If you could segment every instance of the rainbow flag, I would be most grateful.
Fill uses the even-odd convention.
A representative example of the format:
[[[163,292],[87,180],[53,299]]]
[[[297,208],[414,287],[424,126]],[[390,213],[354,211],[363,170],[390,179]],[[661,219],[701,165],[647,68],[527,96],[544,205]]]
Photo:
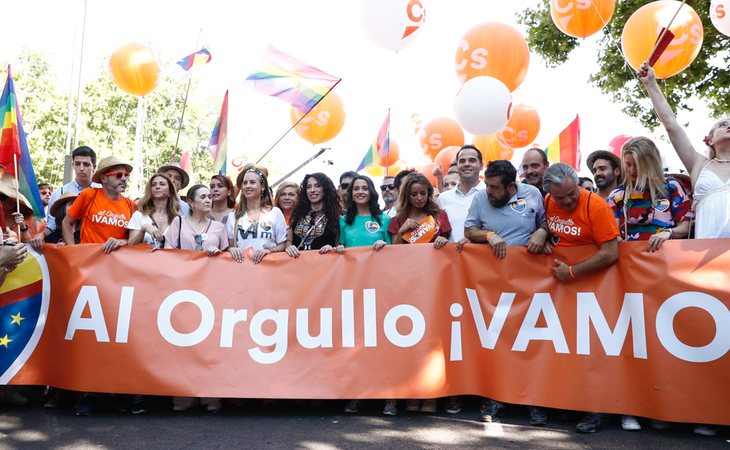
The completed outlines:
[[[195,67],[200,66],[206,64],[211,61],[212,57],[210,51],[206,48],[202,48],[202,49],[190,55],[188,55],[176,63],[186,71],[189,71]]]
[[[213,166],[214,170],[223,175],[226,175],[227,157],[227,127],[228,105],[228,91],[226,91],[221,109],[220,115],[216,123],[208,146],[208,150],[211,154],[214,161]]]
[[[548,159],[551,163],[562,162],[567,164],[579,171],[581,158],[580,149],[580,122],[577,114],[576,117],[552,142],[547,148],[547,152]]]
[[[389,140],[390,112],[389,111],[383,124],[381,127],[379,132],[375,139],[372,143],[356,171],[360,171],[370,165],[379,163],[380,158],[387,157],[390,149]]]
[[[267,95],[279,98],[297,109],[303,114],[307,114],[341,79],[328,74],[317,69],[281,52],[273,47],[269,47],[263,56],[263,67],[249,75],[245,80],[251,82],[254,89]]]
[[[41,199],[34,170],[29,152],[23,124],[11,74],[10,66],[8,66],[8,77],[0,101],[0,113],[3,118],[0,140],[0,163],[5,166],[4,172],[14,175],[18,181],[19,192],[27,198],[31,205],[37,218],[45,218],[44,208]],[[17,156],[18,171],[16,175],[14,164],[14,155]]]
[[[194,175],[192,164],[191,154],[190,150],[186,150],[181,154],[180,163],[179,161],[180,166],[192,179]]]

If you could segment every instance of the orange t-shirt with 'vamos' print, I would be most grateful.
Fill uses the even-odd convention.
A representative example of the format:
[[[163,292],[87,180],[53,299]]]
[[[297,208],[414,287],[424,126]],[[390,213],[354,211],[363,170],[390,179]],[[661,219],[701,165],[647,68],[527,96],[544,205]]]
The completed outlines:
[[[545,207],[549,231],[554,245],[562,247],[585,245],[600,245],[619,237],[619,230],[611,209],[601,197],[584,189],[580,188],[580,197],[574,210],[569,212],[560,207],[548,193],[545,199]]]
[[[113,201],[104,194],[103,188],[89,188],[82,191],[74,202],[68,213],[72,217],[81,221],[80,243],[105,243],[109,238],[124,239],[127,233],[127,228],[132,215],[136,208],[135,202],[121,195],[119,200]]]

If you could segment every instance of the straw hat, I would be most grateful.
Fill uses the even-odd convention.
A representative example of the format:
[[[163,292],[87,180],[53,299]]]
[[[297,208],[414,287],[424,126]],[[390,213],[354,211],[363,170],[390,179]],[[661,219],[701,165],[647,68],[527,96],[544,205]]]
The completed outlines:
[[[0,172],[0,193],[15,201],[16,199],[16,191],[18,184],[14,176],[4,172]],[[33,209],[30,203],[22,193],[18,192],[18,196],[20,201],[20,212],[25,216],[30,215],[34,213]]]
[[[106,173],[112,168],[118,166],[124,167],[129,174],[134,168],[129,164],[123,161],[118,157],[113,155],[105,158],[100,161],[94,174],[93,173],[92,181],[100,184],[100,177]]]
[[[597,159],[604,159],[613,161],[617,168],[621,171],[621,161],[620,157],[613,153],[609,151],[605,150],[598,150],[591,153],[587,158],[586,163],[591,173],[594,173],[592,169],[593,165]]]
[[[60,196],[51,206],[49,211],[51,216],[55,216],[58,209],[65,205],[68,201],[75,200],[78,196],[78,194],[71,192],[66,192]]]
[[[182,183],[181,181],[181,186],[180,191],[189,185],[190,180],[189,176],[185,170],[181,168],[180,164],[175,162],[165,165],[161,166],[157,171],[157,173],[163,173],[169,170],[174,170],[178,171],[181,175]]]

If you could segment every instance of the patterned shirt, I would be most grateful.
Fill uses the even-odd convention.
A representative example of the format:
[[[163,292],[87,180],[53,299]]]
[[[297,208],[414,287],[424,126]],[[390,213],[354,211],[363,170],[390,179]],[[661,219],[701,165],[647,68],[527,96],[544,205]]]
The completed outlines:
[[[626,200],[625,186],[621,185],[612,191],[607,200],[613,212],[614,216],[619,222],[619,227],[623,239],[628,241],[641,240],[647,240],[653,235],[663,230],[676,227],[680,222],[690,220],[693,216],[691,200],[679,181],[672,177],[667,177],[665,183],[666,197],[658,197],[653,202],[648,189],[642,192],[636,192]],[[628,219],[626,223],[624,213]],[[628,236],[625,235],[628,229]]]

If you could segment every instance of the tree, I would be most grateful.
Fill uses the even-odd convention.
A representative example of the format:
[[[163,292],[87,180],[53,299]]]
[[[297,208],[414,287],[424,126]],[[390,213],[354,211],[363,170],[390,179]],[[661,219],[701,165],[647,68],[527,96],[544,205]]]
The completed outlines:
[[[700,53],[693,63],[682,72],[664,81],[664,90],[669,102],[680,110],[692,110],[688,100],[695,98],[703,99],[715,118],[730,113],[730,74],[727,69],[730,64],[730,52],[728,48],[728,38],[720,34],[710,22],[707,0],[688,0],[687,4],[693,7],[702,21],[704,29],[704,39]],[[649,1],[643,0],[616,0],[616,8],[612,19],[602,31],[598,44],[597,71],[588,79],[605,94],[609,94],[614,101],[622,105],[625,113],[640,120],[643,125],[653,130],[659,123],[652,111],[645,92],[632,69],[626,65],[620,51],[622,30],[624,25],[633,12]],[[550,1],[541,1],[535,8],[527,9],[519,13],[518,21],[528,28],[527,42],[531,49],[542,56],[549,67],[554,67],[567,61],[571,52],[581,44],[579,40],[563,34],[553,23],[550,12]]]
[[[14,78],[30,152],[38,181],[60,184],[63,173],[68,114],[68,96],[60,92],[53,69],[43,54],[34,50],[23,49],[12,65]],[[146,97],[146,114],[143,133],[143,180],[147,179],[159,166],[171,161],[179,161],[183,149],[191,149],[193,167],[200,180],[207,181],[212,173],[212,160],[206,148],[220,107],[214,99],[205,99],[202,104],[188,103],[178,151],[174,148],[187,82],[163,77],[155,91]],[[131,161],[133,156],[138,98],[124,93],[113,85],[105,63],[99,65],[98,76],[84,88],[79,129],[79,145],[88,145],[96,150],[100,158],[113,153]],[[191,92],[196,89],[193,82]]]
[[[63,170],[63,159],[67,122],[67,103],[68,97],[61,94],[55,85],[55,79],[49,63],[41,53],[25,48],[19,53],[18,60],[12,63],[13,77],[29,149],[38,181],[54,183],[60,182]]]

